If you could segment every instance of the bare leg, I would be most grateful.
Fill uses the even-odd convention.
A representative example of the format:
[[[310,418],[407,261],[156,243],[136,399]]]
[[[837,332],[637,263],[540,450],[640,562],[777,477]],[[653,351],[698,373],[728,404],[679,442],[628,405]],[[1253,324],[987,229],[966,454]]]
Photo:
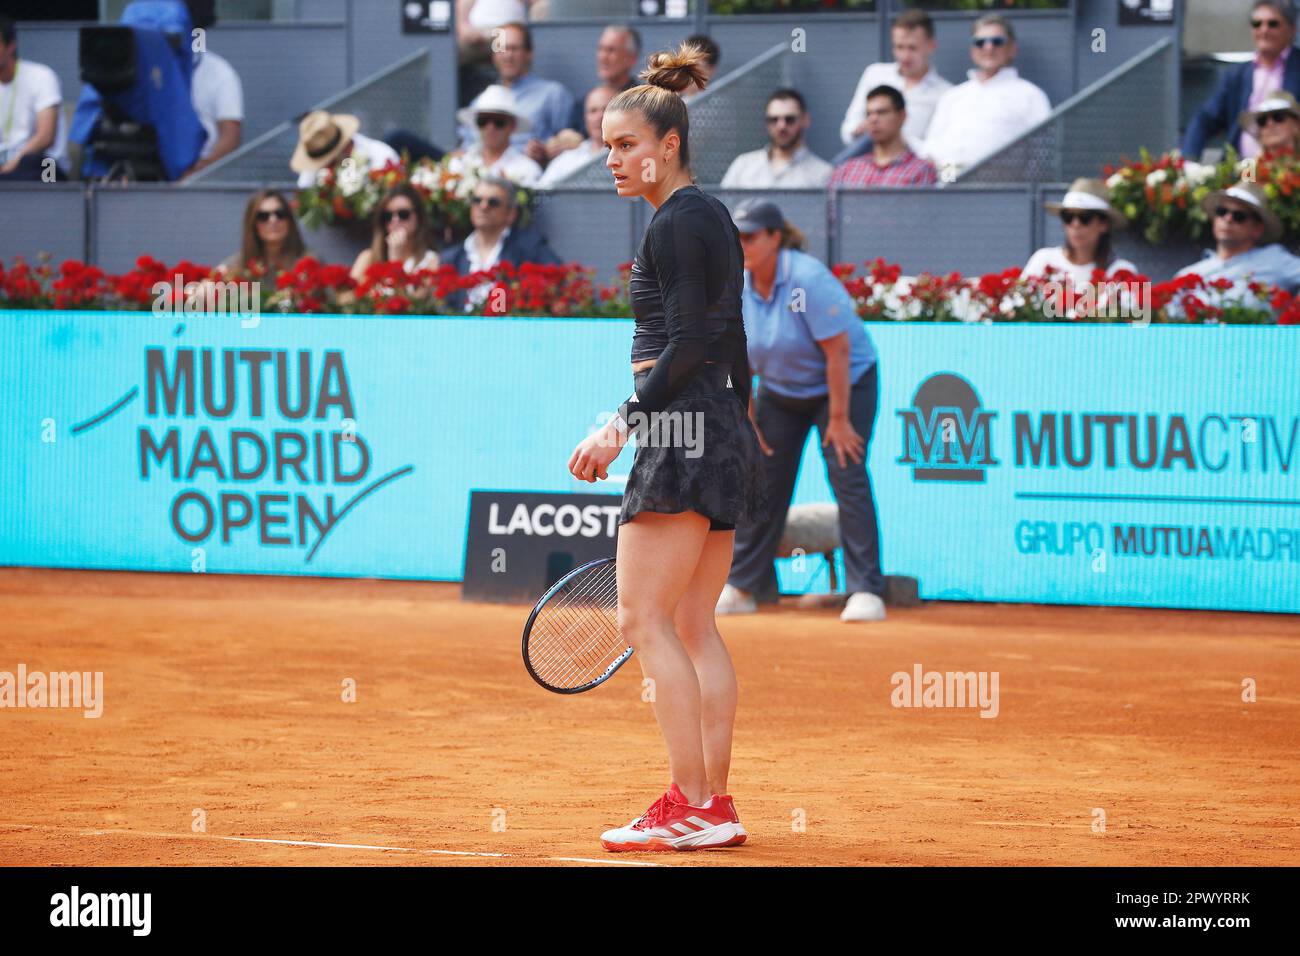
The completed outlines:
[[[715,607],[730,570],[735,531],[710,531],[687,590],[678,604],[674,620],[677,633],[695,667],[701,694],[701,732],[705,765],[710,793],[726,794],[737,700],[737,684],[732,661],[715,623]]]
[[[618,620],[624,637],[634,648],[644,676],[653,681],[653,707],[668,749],[671,779],[694,806],[710,798],[701,735],[701,698],[696,669],[674,630],[674,611],[691,581],[708,533],[708,519],[693,511],[673,515],[644,512],[619,528],[617,551]]]

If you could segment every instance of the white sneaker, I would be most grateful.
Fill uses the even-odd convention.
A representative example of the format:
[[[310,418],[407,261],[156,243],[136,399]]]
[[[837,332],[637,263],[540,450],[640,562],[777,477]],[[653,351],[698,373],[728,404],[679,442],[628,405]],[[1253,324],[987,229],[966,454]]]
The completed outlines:
[[[873,621],[884,620],[886,616],[885,607],[881,597],[869,592],[857,592],[849,596],[845,607],[840,616],[841,621],[848,622]]]
[[[757,609],[757,603],[754,596],[727,583],[721,593],[715,608],[715,614],[722,615],[755,613]]]

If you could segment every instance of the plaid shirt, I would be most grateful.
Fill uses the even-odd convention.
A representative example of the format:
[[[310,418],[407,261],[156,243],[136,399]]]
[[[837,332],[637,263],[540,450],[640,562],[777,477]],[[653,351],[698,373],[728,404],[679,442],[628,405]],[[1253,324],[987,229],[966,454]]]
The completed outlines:
[[[933,164],[917,156],[910,150],[906,150],[885,167],[878,166],[872,153],[850,159],[835,168],[830,181],[831,188],[848,188],[923,186],[934,185],[937,181],[937,172]]]

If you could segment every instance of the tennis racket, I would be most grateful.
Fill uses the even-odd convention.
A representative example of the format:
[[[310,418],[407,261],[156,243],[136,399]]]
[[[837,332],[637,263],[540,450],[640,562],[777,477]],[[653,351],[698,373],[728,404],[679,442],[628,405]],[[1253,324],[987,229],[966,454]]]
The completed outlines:
[[[615,558],[603,558],[583,565],[567,573],[546,592],[530,614],[524,628],[522,642],[523,659],[528,672],[539,685],[554,693],[575,694],[590,690],[607,680],[634,652],[622,638],[618,624]]]

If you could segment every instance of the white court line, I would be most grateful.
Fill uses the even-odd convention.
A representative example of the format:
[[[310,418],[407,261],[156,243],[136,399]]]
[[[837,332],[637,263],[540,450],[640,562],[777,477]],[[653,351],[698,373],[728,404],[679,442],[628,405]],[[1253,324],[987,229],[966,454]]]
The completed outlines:
[[[240,837],[210,834],[192,834],[122,829],[95,829],[87,830],[75,827],[48,825],[0,824],[0,835],[5,829],[75,831],[84,836],[124,835],[174,839],[214,840],[236,842],[320,848],[405,852],[427,855],[443,855],[482,858],[513,858],[516,854],[449,850],[377,845],[349,844],[316,841],[301,841],[281,839]],[[613,859],[557,857],[543,857],[543,861],[576,862],[606,865],[644,866],[657,867],[666,864],[644,861]]]

